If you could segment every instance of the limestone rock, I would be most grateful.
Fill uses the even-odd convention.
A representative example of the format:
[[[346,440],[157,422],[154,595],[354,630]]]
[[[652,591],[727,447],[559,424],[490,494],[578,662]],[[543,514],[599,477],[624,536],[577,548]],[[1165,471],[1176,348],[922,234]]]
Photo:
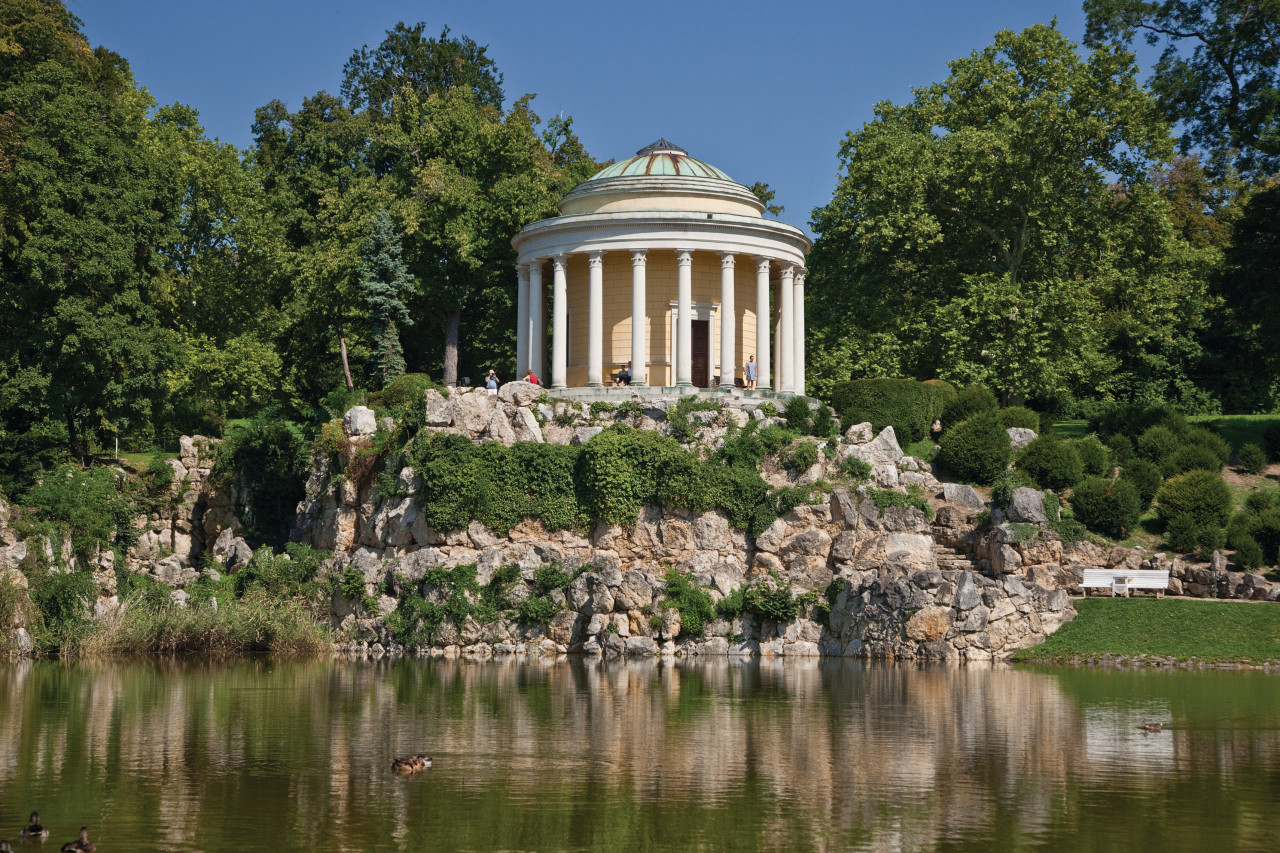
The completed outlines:
[[[951,612],[949,608],[936,606],[928,606],[918,611],[909,618],[906,624],[905,629],[908,638],[921,643],[933,642],[944,638],[951,625]]]
[[[946,502],[977,510],[985,509],[985,503],[980,495],[972,486],[955,483],[944,483],[943,488],[943,497]]]
[[[499,389],[497,397],[501,402],[521,407],[529,406],[538,400],[545,391],[541,386],[522,380],[518,380],[505,383]]]
[[[602,432],[604,428],[596,426],[597,427],[580,427],[574,430],[571,438],[569,442],[572,446],[580,446],[585,444]]]
[[[456,388],[449,397],[449,412],[451,424],[473,438],[479,437],[487,427],[497,407],[495,402],[496,398],[488,395],[485,389],[475,389],[469,392]]]
[[[1014,490],[1008,513],[1010,519],[1015,522],[1030,523],[1046,523],[1048,519],[1045,513],[1043,503],[1044,493],[1035,489],[1024,487],[1019,487]]]
[[[832,543],[831,537],[820,528],[809,528],[783,541],[779,549],[779,555],[785,559],[795,556],[815,556],[825,559],[830,551]]]
[[[544,443],[544,436],[536,418],[530,409],[521,407],[514,410],[511,415],[511,425],[517,441]]]
[[[512,426],[511,422],[501,408],[495,406],[484,428],[477,437],[483,440],[497,441],[506,447],[512,446],[517,441],[517,436]]]
[[[892,466],[896,473],[897,464],[903,455],[892,426],[886,426],[874,440],[864,444],[847,446],[843,450],[843,456],[855,456],[865,461],[874,468],[878,466]]]
[[[1035,431],[1027,428],[1017,427],[1009,427],[1006,431],[1009,437],[1012,449],[1015,451],[1022,449],[1038,437]]]
[[[872,440],[873,432],[872,424],[868,422],[863,422],[849,427],[844,434],[844,441],[851,444],[864,444]]]
[[[344,430],[347,435],[352,437],[371,436],[377,432],[377,422],[375,414],[372,410],[364,406],[354,406],[344,414],[343,421]]]
[[[449,400],[438,391],[434,389],[429,389],[424,392],[425,424],[430,427],[446,427],[452,424],[452,413]]]

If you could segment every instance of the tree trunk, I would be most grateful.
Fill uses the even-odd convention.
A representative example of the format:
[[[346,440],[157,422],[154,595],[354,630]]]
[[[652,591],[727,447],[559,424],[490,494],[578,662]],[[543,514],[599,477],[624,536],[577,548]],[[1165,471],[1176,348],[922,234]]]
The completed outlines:
[[[86,453],[82,442],[82,438],[77,428],[74,414],[69,411],[65,415],[68,433],[70,453],[82,469],[86,467]]]
[[[452,310],[446,313],[444,324],[445,347],[442,383],[447,386],[456,386],[458,382],[459,348],[459,335],[461,310]]]
[[[347,348],[343,324],[339,320],[338,327],[341,359],[347,391],[350,392],[354,391],[354,387],[348,361]]]

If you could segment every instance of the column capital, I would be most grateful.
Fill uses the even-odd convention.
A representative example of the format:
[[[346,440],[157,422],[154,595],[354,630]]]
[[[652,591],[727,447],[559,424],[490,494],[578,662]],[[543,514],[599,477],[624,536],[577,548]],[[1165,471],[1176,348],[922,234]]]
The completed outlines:
[[[773,259],[763,256],[755,256],[757,263],[757,272],[764,273],[769,273]]]
[[[558,271],[564,271],[567,261],[568,255],[564,253],[558,253],[550,256],[554,268]]]
[[[632,262],[634,266],[643,266],[646,264],[647,256],[647,249],[634,249],[636,250],[631,250]]]
[[[678,264],[682,266],[691,265],[691,257],[694,250],[690,249],[676,249],[677,260]]]
[[[733,269],[735,265],[735,253],[727,251],[720,252],[722,269]]]
[[[594,250],[588,253],[589,263],[591,267],[597,267],[602,266],[604,250]]]
[[[796,266],[788,263],[783,266],[781,271],[781,275],[784,282],[793,281],[796,270]]]

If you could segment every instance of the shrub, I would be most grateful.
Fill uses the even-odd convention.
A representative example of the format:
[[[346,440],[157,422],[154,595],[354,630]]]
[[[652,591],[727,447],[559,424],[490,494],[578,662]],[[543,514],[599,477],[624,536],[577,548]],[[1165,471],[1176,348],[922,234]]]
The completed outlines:
[[[437,387],[426,373],[405,373],[395,378],[385,385],[382,391],[372,396],[376,407],[394,419],[398,425],[408,420],[417,424],[425,414],[424,397],[426,391]]]
[[[783,416],[786,420],[788,428],[801,434],[809,434],[812,423],[812,412],[807,398],[800,396],[793,396],[787,402],[783,410]]]
[[[516,610],[519,621],[525,623],[547,623],[551,621],[561,608],[547,596],[535,595],[522,599],[517,605]]]
[[[1235,543],[1235,561],[1240,568],[1246,571],[1253,571],[1266,565],[1261,547],[1253,537],[1246,534],[1238,538]]]
[[[1110,449],[1116,462],[1123,465],[1135,454],[1135,447],[1133,442],[1128,436],[1117,433],[1107,438],[1105,442],[1106,446]]]
[[[1280,424],[1273,424],[1265,429],[1263,436],[1263,445],[1267,455],[1268,459],[1274,462],[1280,462]]]
[[[683,445],[695,440],[699,425],[690,416],[693,412],[704,411],[714,411],[720,413],[722,408],[719,402],[690,395],[681,397],[674,407],[668,412],[668,423],[672,437]]]
[[[1146,460],[1135,458],[1126,463],[1121,472],[1120,478],[1133,484],[1138,493],[1144,511],[1149,508],[1163,481],[1162,473],[1159,467],[1153,463]]]
[[[1071,502],[1075,518],[1090,529],[1115,538],[1122,538],[1137,525],[1141,515],[1141,501],[1137,490],[1131,482],[1122,479],[1114,480],[1091,475],[1078,484],[1073,491]]]
[[[1077,454],[1080,458],[1084,475],[1106,476],[1110,473],[1111,465],[1111,450],[1099,440],[1096,435],[1088,435],[1075,441],[1074,446]]]
[[[241,496],[240,508],[249,521],[250,535],[279,546],[287,542],[296,507],[305,495],[305,472],[309,466],[308,447],[296,425],[265,414],[255,418],[246,425],[233,427],[218,448],[212,474],[216,482],[228,484],[238,475],[243,487],[236,492]]]
[[[1189,515],[1197,526],[1226,525],[1232,508],[1231,493],[1219,473],[1196,469],[1171,478],[1162,485],[1157,496],[1157,515],[1166,522],[1180,515]]]
[[[74,553],[85,558],[99,546],[106,546],[121,540],[121,544],[130,544],[135,535],[132,525],[133,509],[124,485],[115,471],[102,467],[93,467],[83,470],[73,463],[67,463],[45,473],[38,483],[27,492],[24,503],[38,511],[37,519],[46,526],[70,534]]]
[[[872,467],[869,463],[857,456],[850,455],[841,460],[839,469],[842,474],[855,482],[861,482],[870,479],[872,472]]]
[[[605,400],[598,400],[591,403],[589,412],[592,419],[598,419],[605,415],[611,415],[615,410],[615,405]]]
[[[1164,533],[1165,539],[1173,550],[1183,553],[1188,553],[1196,549],[1197,539],[1200,527],[1192,517],[1184,514],[1171,518],[1166,525]]]
[[[1216,525],[1209,525],[1198,530],[1196,536],[1196,543],[1198,547],[1198,556],[1201,561],[1207,562],[1211,560],[1213,552],[1220,551],[1225,548],[1227,538],[1225,529]]]
[[[1007,428],[1024,428],[1039,432],[1040,428],[1040,416],[1034,411],[1028,408],[1018,406],[999,410],[998,416],[1002,425]]]
[[[778,416],[778,411],[774,403],[770,401],[765,401],[759,405],[758,410],[764,418],[772,418]]]
[[[1204,427],[1192,427],[1185,432],[1182,439],[1186,444],[1203,448],[1213,453],[1217,460],[1218,468],[1228,463],[1232,454],[1231,445],[1217,433]]]
[[[839,426],[834,417],[832,410],[827,405],[820,405],[817,409],[813,411],[809,431],[812,436],[825,439],[836,437],[839,433]]]
[[[1168,427],[1161,425],[1156,425],[1143,432],[1136,441],[1136,451],[1140,457],[1159,464],[1176,452],[1181,445],[1178,438]]]
[[[1210,449],[1201,445],[1190,444],[1182,447],[1161,462],[1161,471],[1167,478],[1194,469],[1218,472],[1223,466],[1217,455]]]
[[[978,386],[968,386],[958,391],[956,397],[947,403],[943,410],[941,417],[944,430],[948,430],[956,426],[976,413],[999,409],[999,405],[995,395],[988,389]]]
[[[715,608],[710,595],[703,589],[692,582],[690,577],[679,573],[674,569],[669,569],[666,575],[666,603],[679,612],[681,620],[681,632],[694,636],[701,636],[705,629],[706,624],[715,618]]]
[[[792,445],[781,453],[779,457],[779,465],[793,472],[804,472],[818,462],[818,449],[816,443],[809,441],[801,441]]]
[[[781,448],[790,444],[798,437],[797,433],[777,425],[770,425],[759,430],[757,434],[766,453],[777,453]]]
[[[1241,447],[1238,453],[1238,460],[1241,468],[1248,473],[1256,475],[1264,472],[1267,466],[1267,456],[1262,447],[1255,443],[1247,443]]]
[[[745,604],[745,588],[740,586],[733,589],[731,593],[723,597],[720,601],[716,602],[715,609],[717,616],[722,619],[730,620],[736,618],[743,612]]]
[[[974,415],[947,431],[940,441],[941,449],[939,459],[951,475],[961,480],[984,484],[991,483],[1008,466],[1011,455],[1009,436],[993,411],[985,411]]]
[[[927,519],[932,520],[935,513],[934,509],[928,502],[919,486],[912,484],[905,493],[890,489],[870,489],[868,494],[882,516],[884,510],[890,507],[914,507],[923,512]]]
[[[800,602],[792,596],[789,587],[782,583],[770,584],[764,583],[750,587],[746,592],[744,598],[744,609],[754,613],[766,620],[781,623],[793,620],[800,611]]]
[[[1120,434],[1133,438],[1139,436],[1152,427],[1162,425],[1178,436],[1187,430],[1186,419],[1168,404],[1152,406],[1130,403],[1117,403],[1106,407],[1089,419],[1088,431],[1099,434],[1105,440],[1116,434]]]
[[[1280,558],[1280,506],[1269,506],[1257,513],[1249,522],[1249,534],[1259,545],[1267,564],[1275,564]]]
[[[1069,488],[1079,482],[1083,475],[1082,463],[1075,447],[1070,443],[1048,437],[1040,437],[1029,443],[1019,454],[1016,464],[1019,469],[1026,472],[1040,487],[1058,491]]]
[[[1038,488],[1037,484],[1023,471],[1005,469],[994,481],[991,492],[993,505],[1002,510],[1007,510],[1011,504],[1013,492],[1016,488],[1023,487]]]
[[[935,418],[941,417],[942,409],[955,395],[954,387],[939,381],[920,382],[910,379],[878,378],[838,383],[832,391],[832,405],[840,414],[846,426],[869,421],[876,433],[891,425],[901,442],[915,442],[928,435],[930,426]]]

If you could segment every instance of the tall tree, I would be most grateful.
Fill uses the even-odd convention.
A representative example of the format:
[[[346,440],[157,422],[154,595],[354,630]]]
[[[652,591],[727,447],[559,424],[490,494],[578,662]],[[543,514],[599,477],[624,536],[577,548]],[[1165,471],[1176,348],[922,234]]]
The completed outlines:
[[[947,81],[918,90],[910,105],[878,104],[875,120],[848,134],[839,151],[844,171],[832,201],[814,213],[813,224],[820,237],[811,257],[811,291],[822,309],[812,314],[834,328],[819,331],[819,339],[855,355],[854,372],[933,376],[991,385],[1005,395],[1040,393],[1105,382],[1113,366],[1097,324],[1098,298],[1090,283],[1111,240],[1118,217],[1108,183],[1142,184],[1147,167],[1171,152],[1168,129],[1150,98],[1136,82],[1132,56],[1119,48],[1099,47],[1083,58],[1054,25],[1035,25],[1020,33],[999,32],[992,46],[951,63]]]
[[[413,288],[413,281],[402,258],[401,236],[385,210],[379,210],[361,250],[359,282],[369,308],[374,348],[374,365],[383,385],[404,373],[405,366],[398,328],[413,324],[404,300]]]
[[[1129,45],[1140,32],[1151,45],[1165,44],[1149,82],[1169,120],[1183,123],[1182,151],[1208,151],[1215,174],[1226,174],[1233,164],[1248,176],[1263,176],[1280,171],[1280,3],[1275,0],[1084,0],[1087,17],[1086,43],[1094,45],[1111,42]]]

